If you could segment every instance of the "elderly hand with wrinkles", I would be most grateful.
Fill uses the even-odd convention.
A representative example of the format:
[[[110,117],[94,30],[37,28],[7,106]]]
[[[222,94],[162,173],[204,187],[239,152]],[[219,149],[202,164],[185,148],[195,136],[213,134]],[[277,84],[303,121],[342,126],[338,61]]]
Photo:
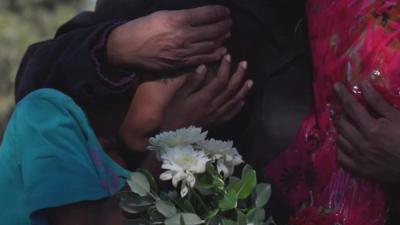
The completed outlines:
[[[335,85],[335,90],[341,101],[345,112],[337,122],[338,140],[337,139],[338,149],[338,162],[345,168],[357,174],[374,180],[380,182],[396,182],[400,181],[400,112],[384,99],[373,87],[369,81],[364,81],[360,84],[363,94],[363,96],[367,103],[369,108],[360,104],[344,85],[339,83]],[[367,109],[371,109],[375,112],[373,114]]]
[[[197,66],[201,64],[219,61],[226,52],[226,49],[222,46],[225,41],[230,35],[230,30],[232,23],[229,10],[225,7],[221,6],[205,6],[191,9],[168,11],[159,11],[151,14],[128,22],[114,29],[109,36],[107,46],[107,51],[108,61],[115,66],[142,69],[148,71],[163,71],[176,69],[187,66]]]

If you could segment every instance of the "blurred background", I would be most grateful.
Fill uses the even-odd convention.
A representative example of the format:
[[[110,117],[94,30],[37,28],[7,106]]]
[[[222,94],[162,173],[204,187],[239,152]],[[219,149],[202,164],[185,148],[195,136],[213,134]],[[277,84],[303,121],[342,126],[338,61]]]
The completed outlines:
[[[0,142],[9,117],[13,109],[14,103],[14,80],[21,60],[25,51],[30,44],[52,38],[57,28],[78,13],[85,10],[92,10],[95,4],[95,0],[0,0]]]

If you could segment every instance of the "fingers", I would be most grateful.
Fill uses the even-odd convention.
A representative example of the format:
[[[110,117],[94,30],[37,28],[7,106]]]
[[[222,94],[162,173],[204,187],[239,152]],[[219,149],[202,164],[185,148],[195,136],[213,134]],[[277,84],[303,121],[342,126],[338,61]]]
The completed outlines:
[[[221,118],[218,120],[223,123],[231,120],[237,116],[243,108],[244,104],[245,106],[245,101],[244,103],[243,101],[238,104],[232,109],[230,111],[221,113]]]
[[[337,141],[337,145],[338,149],[348,156],[352,159],[356,158],[357,156],[357,151],[353,145],[344,137],[342,135],[338,135]]]
[[[248,93],[251,89],[253,85],[253,81],[247,81],[242,87],[238,93],[230,100],[218,108],[217,113],[216,111],[217,118],[223,117],[224,114],[229,114],[233,110],[239,105],[243,105],[244,104],[244,100]]]
[[[184,64],[187,65],[197,65],[210,63],[218,61],[226,54],[227,50],[227,49],[222,47],[220,48],[219,48],[210,54],[198,55],[189,57],[186,59]]]
[[[389,118],[393,118],[398,112],[395,108],[386,101],[374,88],[368,80],[365,80],[360,83],[361,90],[362,88],[364,98],[367,102],[372,108],[374,110],[382,116]]]
[[[337,153],[337,160],[339,164],[340,165],[347,170],[354,173],[359,174],[360,174],[359,167],[359,165],[348,155],[339,147]]]
[[[349,142],[350,145],[355,147],[353,147],[348,150],[352,150],[351,156],[352,155],[358,155],[362,154],[362,150],[360,149],[364,149],[366,148],[365,143],[367,143],[366,139],[363,136],[357,128],[343,116],[337,121],[336,125],[339,135],[345,139],[345,140]],[[344,143],[344,140],[339,140],[338,138],[338,141],[343,141]],[[345,142],[344,144],[348,147],[348,146]]]
[[[178,50],[179,52],[178,54],[183,57],[188,57],[213,53],[215,51],[219,48],[225,48],[221,47],[226,40],[226,39],[230,37],[230,36],[229,32],[227,35],[220,38],[214,41],[208,41],[193,43],[189,45],[188,45],[186,49]],[[227,53],[226,52],[226,48],[225,51],[223,54]]]
[[[194,74],[188,76],[187,80],[186,81],[183,86],[179,92],[179,94],[181,97],[185,97],[196,91],[201,85],[205,79],[206,77],[207,71],[207,67],[204,65],[198,66]]]
[[[192,27],[190,30],[188,40],[192,42],[208,41],[211,40],[217,39],[225,36],[229,33],[232,26],[232,20],[230,19],[226,19],[219,22],[213,24],[195,27]]]
[[[342,104],[344,110],[351,120],[355,122],[360,131],[367,131],[370,123],[375,120],[374,119],[365,108],[365,107],[360,104],[357,100],[347,89],[344,85],[340,83],[336,83],[334,87],[334,89]]]
[[[206,101],[212,100],[213,99],[226,88],[227,83],[228,85],[229,71],[231,60],[231,59],[230,55],[226,55],[221,62],[219,70],[217,76],[214,78],[212,80],[207,86],[202,89],[200,95],[204,96]]]
[[[215,6],[206,6],[190,9],[184,10],[180,10],[184,19],[184,21],[191,25],[196,26],[211,24],[225,19],[229,17],[230,13],[229,9],[223,6],[217,6],[213,5]]]
[[[231,78],[228,85],[222,93],[213,101],[213,106],[214,104],[217,108],[218,107],[223,103],[234,96],[238,91],[245,75],[247,67],[247,63],[248,62],[244,61],[239,64],[239,65],[235,73]]]

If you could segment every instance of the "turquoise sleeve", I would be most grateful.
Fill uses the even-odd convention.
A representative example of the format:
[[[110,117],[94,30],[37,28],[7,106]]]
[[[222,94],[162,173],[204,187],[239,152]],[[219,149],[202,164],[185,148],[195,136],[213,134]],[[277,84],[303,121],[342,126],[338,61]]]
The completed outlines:
[[[81,116],[78,112],[66,106],[66,102],[58,99],[33,98],[22,102],[16,109],[16,122],[15,129],[17,141],[17,148],[20,153],[19,161],[21,169],[23,185],[25,190],[27,208],[31,216],[43,209],[62,206],[83,201],[97,200],[108,197],[109,193],[103,188],[97,172],[88,152],[87,135],[84,127],[80,126],[79,117]]]

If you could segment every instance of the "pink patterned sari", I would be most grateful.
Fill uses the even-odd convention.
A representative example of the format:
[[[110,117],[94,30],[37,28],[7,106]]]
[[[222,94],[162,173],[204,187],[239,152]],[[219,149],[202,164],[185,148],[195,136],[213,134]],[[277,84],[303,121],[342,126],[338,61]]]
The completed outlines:
[[[370,79],[377,90],[390,102],[396,107],[400,106],[400,0],[309,0],[307,6],[308,24],[314,68],[315,111],[304,122],[294,143],[271,164],[265,169],[274,184],[292,206],[299,209],[302,203],[309,202],[311,192],[316,205],[331,209],[336,217],[337,224],[346,225],[383,225],[387,218],[387,209],[385,193],[380,185],[364,179],[353,176],[338,166],[336,162],[336,133],[333,121],[342,111],[333,90],[334,83],[340,81],[346,84],[353,94],[361,100],[361,92],[358,86],[359,80]]]

